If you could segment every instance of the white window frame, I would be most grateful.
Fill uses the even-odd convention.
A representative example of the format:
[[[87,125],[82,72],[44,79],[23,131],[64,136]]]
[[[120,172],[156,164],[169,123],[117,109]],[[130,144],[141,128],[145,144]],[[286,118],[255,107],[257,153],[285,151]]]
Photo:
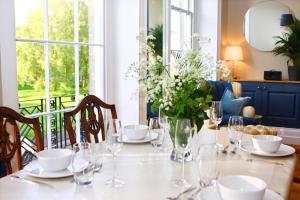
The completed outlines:
[[[105,31],[106,25],[105,20],[106,0],[102,0],[102,6],[101,10],[103,11],[102,18],[102,37],[101,39],[102,43],[79,42],[79,18],[78,14],[79,8],[79,0],[74,0],[74,41],[63,41],[49,40],[48,29],[48,0],[44,0],[44,8],[43,6],[44,14],[44,39],[17,38],[16,38],[15,42],[24,42],[37,43],[44,44],[44,53],[45,75],[45,82],[46,104],[46,112],[36,114],[30,116],[39,116],[46,115],[47,131],[47,144],[48,148],[52,148],[51,131],[51,115],[60,112],[65,112],[71,109],[67,109],[52,111],[50,109],[50,85],[49,52],[49,44],[56,44],[74,46],[74,52],[75,84],[75,100],[77,106],[80,100],[79,71],[79,48],[82,46],[86,46],[90,47],[94,46],[102,48],[102,55],[98,55],[103,58],[102,61],[102,80],[103,88],[106,88],[105,80],[105,45],[104,47],[105,39]],[[80,124],[79,115],[76,115],[76,138],[77,142],[80,141]],[[106,90],[105,90],[102,95],[106,97]]]

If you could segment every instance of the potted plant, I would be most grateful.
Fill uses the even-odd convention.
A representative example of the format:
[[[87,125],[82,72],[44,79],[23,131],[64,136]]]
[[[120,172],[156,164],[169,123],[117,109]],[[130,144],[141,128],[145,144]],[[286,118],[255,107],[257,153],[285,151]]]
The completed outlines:
[[[289,80],[291,80],[300,81],[300,21],[297,19],[295,19],[294,23],[288,26],[287,28],[288,30],[281,36],[277,36],[276,38],[278,39],[275,44],[275,48],[271,51],[276,55],[282,55],[288,57],[289,59],[287,62],[288,68]]]
[[[169,133],[174,145],[175,127],[177,119],[184,118],[190,119],[194,128],[195,132],[198,132],[201,128],[207,116],[206,112],[212,99],[211,92],[211,86],[207,80],[212,80],[216,70],[223,68],[228,71],[227,67],[219,62],[214,62],[214,58],[209,53],[203,52],[201,48],[197,49],[189,49],[182,52],[172,65],[172,71],[169,66],[164,66],[162,56],[158,54],[155,48],[155,37],[152,35],[145,36],[143,33],[138,38],[141,46],[139,60],[131,64],[127,76],[137,78],[141,88],[145,94],[147,102],[151,103],[152,112],[160,108],[160,114],[168,117],[170,126]],[[200,46],[208,40],[201,38],[196,38],[198,41]]]

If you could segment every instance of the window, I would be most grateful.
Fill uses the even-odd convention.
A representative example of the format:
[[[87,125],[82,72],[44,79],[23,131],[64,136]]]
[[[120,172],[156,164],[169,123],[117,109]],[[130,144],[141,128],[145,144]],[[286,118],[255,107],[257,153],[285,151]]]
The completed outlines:
[[[191,0],[172,0],[171,3],[171,38],[170,36],[171,44],[170,42],[171,47],[171,51],[181,51],[185,49],[190,48],[192,47],[191,40],[192,33],[193,9],[193,1]]]
[[[104,0],[15,0],[16,47],[17,54],[18,90],[20,112],[25,115],[40,116],[40,121],[42,125],[42,131],[48,136],[44,138],[48,147],[64,147],[67,143],[67,137],[63,123],[63,111],[75,106],[84,95],[89,94],[94,94],[102,98],[104,93],[104,68],[103,60],[104,28]],[[25,130],[21,132],[22,138],[25,137],[33,142],[30,132]],[[79,133],[79,129],[75,131]],[[78,139],[80,134],[77,134]]]

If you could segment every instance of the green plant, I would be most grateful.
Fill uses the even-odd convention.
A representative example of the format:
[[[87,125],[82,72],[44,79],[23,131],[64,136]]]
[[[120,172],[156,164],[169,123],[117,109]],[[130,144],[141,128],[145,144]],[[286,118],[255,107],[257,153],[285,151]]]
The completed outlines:
[[[275,48],[271,51],[276,55],[281,55],[285,56],[289,58],[289,59],[287,63],[288,65],[290,60],[294,64],[292,65],[300,67],[300,21],[296,18],[294,23],[287,27],[288,31],[282,34],[284,35],[275,37],[278,39],[275,44]]]
[[[163,48],[163,25],[156,25],[155,27],[151,28],[150,27],[149,34],[150,35],[151,35],[155,38],[151,39],[150,38],[150,42],[154,43],[153,44],[153,48],[155,52],[155,54],[161,56],[162,58],[163,54],[162,56]]]

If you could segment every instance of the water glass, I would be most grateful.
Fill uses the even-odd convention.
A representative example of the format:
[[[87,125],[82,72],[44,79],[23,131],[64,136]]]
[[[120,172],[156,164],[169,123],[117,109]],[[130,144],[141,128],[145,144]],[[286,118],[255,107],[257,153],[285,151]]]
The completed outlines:
[[[80,185],[87,185],[92,183],[94,174],[94,162],[91,153],[90,144],[85,142],[81,143],[74,144],[73,148],[74,154],[72,161],[72,169],[74,177],[75,182]]]
[[[214,181],[217,180],[219,172],[218,168],[217,159],[217,147],[214,142],[211,144],[204,144],[200,145],[198,157],[196,162],[198,162],[199,178],[199,183],[201,188],[207,187],[213,185]]]
[[[222,122],[223,116],[223,111],[222,106],[220,101],[212,101],[212,104],[210,108],[210,120],[216,125],[216,129],[218,129],[219,124]]]
[[[185,155],[187,152],[191,143],[192,137],[192,130],[191,123],[189,119],[178,119],[176,123],[175,138],[175,147],[177,152],[182,154],[181,155],[182,166],[181,171],[181,179],[175,180],[175,184],[178,186],[183,187],[189,187],[192,185],[187,181],[185,179],[185,172],[184,167]]]
[[[113,187],[121,187],[125,184],[124,181],[121,180],[117,178],[116,171],[116,162],[117,154],[121,151],[123,144],[123,131],[121,123],[122,122],[118,119],[109,119],[107,124],[106,135],[106,147],[108,151],[112,154],[113,158],[113,177],[106,182],[107,185]]]
[[[151,140],[151,145],[157,149],[158,149],[159,153],[161,151],[163,151],[163,147],[165,139],[165,130],[167,125],[164,123],[167,123],[165,118],[162,119],[157,117],[153,117],[155,118],[151,118],[149,122],[149,134],[151,138],[151,134],[155,133],[156,135],[157,133],[157,137]]]
[[[235,149],[239,147],[242,136],[243,126],[243,118],[240,116],[232,116],[229,118],[228,127],[228,133],[229,141],[231,145],[234,145],[234,149]],[[234,151],[236,150],[232,150]]]
[[[103,155],[105,150],[104,147],[105,149],[103,142],[98,142],[100,143],[96,143],[90,144],[92,156],[95,166],[94,168],[94,172],[98,172],[102,169],[103,161]]]

